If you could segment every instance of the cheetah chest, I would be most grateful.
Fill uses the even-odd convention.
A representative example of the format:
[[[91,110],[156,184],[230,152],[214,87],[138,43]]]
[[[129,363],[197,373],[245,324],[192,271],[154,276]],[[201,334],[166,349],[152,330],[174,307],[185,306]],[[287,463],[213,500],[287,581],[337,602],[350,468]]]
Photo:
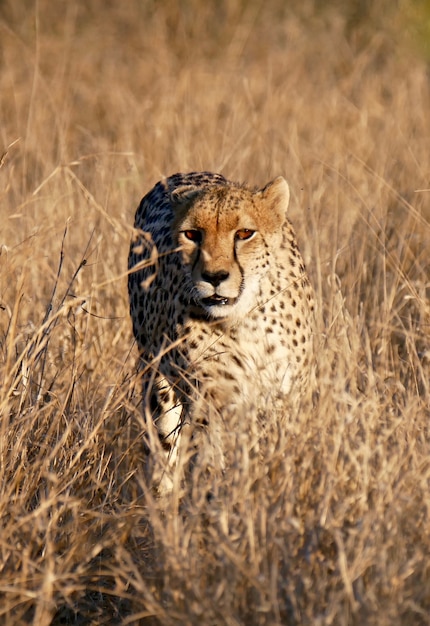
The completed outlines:
[[[267,319],[257,320],[251,316],[247,320],[225,331],[215,330],[207,334],[202,343],[202,331],[198,332],[198,347],[189,351],[190,364],[194,374],[204,392],[222,399],[223,403],[231,404],[233,398],[236,405],[239,397],[241,403],[257,405],[290,393],[294,376],[294,367],[293,356],[285,345],[284,332],[280,325],[267,323]],[[197,342],[189,342],[195,346]]]

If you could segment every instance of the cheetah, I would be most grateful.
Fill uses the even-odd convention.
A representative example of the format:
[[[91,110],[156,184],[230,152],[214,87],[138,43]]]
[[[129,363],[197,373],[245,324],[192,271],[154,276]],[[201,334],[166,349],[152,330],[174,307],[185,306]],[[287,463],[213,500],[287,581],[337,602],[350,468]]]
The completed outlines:
[[[157,183],[142,200],[136,212],[134,237],[130,247],[128,284],[133,331],[139,349],[143,383],[144,409],[165,453],[163,477],[158,479],[159,492],[171,491],[173,472],[187,425],[201,424],[208,430],[215,415],[243,414],[266,407],[277,398],[298,398],[308,384],[312,355],[314,295],[297,243],[293,228],[286,215],[289,202],[289,186],[283,177],[278,177],[261,189],[254,189],[228,180],[218,173],[193,172],[186,174],[177,173]]]

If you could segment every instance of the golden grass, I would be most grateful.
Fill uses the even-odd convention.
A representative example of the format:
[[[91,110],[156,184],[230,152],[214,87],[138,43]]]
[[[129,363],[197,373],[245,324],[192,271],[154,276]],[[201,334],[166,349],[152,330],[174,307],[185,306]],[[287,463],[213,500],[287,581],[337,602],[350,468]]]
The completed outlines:
[[[379,12],[342,11],[342,3],[322,10],[308,0],[297,2],[198,2],[20,2],[4,1],[0,7],[0,129],[1,135],[0,200],[0,623],[5,624],[271,624],[429,624],[430,606],[430,339],[430,179],[430,117],[428,72],[401,35],[405,18],[384,1]],[[126,292],[126,261],[134,211],[141,196],[163,175],[196,169],[218,170],[230,178],[259,185],[282,173],[292,189],[291,214],[318,297],[317,375],[314,407],[291,419],[269,407],[263,427],[253,415],[237,416],[225,443],[229,472],[209,485],[215,497],[207,500],[208,480],[197,465],[180,506],[174,497],[164,510],[144,492],[144,432]]]

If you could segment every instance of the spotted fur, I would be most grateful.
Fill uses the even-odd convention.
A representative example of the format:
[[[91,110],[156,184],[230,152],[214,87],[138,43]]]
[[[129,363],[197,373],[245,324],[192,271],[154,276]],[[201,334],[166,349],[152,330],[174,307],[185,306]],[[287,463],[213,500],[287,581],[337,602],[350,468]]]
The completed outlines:
[[[136,212],[135,233],[129,256],[129,295],[134,334],[140,351],[145,409],[151,414],[166,453],[166,474],[159,489],[168,490],[171,485],[171,471],[175,465],[183,426],[186,422],[210,425],[214,415],[261,410],[280,397],[298,398],[307,384],[312,356],[313,312],[314,304],[313,293],[291,224],[286,216],[289,199],[288,185],[282,177],[277,178],[262,189],[256,190],[228,181],[221,175],[203,172],[174,175],[161,181],[143,198]]]

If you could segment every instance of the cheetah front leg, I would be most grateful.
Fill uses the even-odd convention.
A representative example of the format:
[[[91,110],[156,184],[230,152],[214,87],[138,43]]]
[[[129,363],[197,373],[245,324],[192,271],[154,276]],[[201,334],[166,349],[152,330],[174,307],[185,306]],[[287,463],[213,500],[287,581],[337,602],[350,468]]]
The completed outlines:
[[[149,482],[160,496],[166,495],[172,491],[176,482],[180,480],[183,465],[181,451],[185,453],[189,436],[189,426],[185,420],[185,410],[171,386],[170,387],[164,378],[161,382],[155,383],[151,388],[147,388],[144,395],[145,411],[147,418],[149,450],[149,456],[147,464],[147,474]]]

